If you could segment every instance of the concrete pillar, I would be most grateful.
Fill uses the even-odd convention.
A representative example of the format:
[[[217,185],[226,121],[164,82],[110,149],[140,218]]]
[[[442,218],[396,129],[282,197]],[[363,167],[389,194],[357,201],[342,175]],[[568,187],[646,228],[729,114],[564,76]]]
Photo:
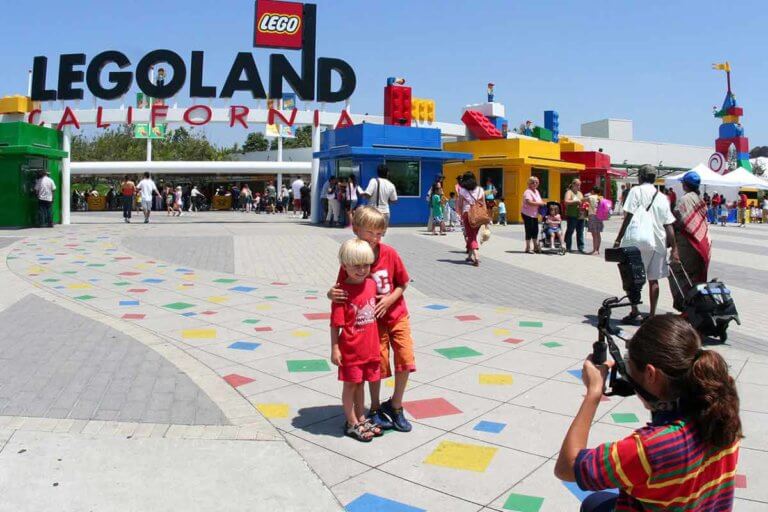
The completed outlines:
[[[310,218],[311,222],[316,224],[322,222],[320,209],[321,203],[321,188],[323,184],[319,182],[319,159],[314,156],[315,153],[320,151],[320,127],[313,124],[312,131],[312,148],[313,154],[311,170],[311,216]]]
[[[71,148],[71,134],[70,127],[66,126],[63,131],[63,142],[62,149],[67,153],[66,157],[62,159],[61,168],[62,185],[61,188],[61,219],[62,225],[67,225],[71,224],[71,169],[70,164],[71,158],[70,154]]]

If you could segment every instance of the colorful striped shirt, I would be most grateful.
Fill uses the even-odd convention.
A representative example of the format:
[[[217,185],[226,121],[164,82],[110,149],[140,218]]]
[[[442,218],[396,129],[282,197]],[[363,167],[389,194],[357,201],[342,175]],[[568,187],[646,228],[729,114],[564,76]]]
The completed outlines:
[[[575,463],[576,482],[582,490],[598,490],[618,488],[620,492],[615,510],[619,512],[642,511],[708,512],[713,511],[731,511],[733,506],[735,476],[739,450],[739,440],[724,448],[715,448],[704,444],[694,423],[681,418],[676,414],[654,414],[654,421],[625,439],[580,451]]]

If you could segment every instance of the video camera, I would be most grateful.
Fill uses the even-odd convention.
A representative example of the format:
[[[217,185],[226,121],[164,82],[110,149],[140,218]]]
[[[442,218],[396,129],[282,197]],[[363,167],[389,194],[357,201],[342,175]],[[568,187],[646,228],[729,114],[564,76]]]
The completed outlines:
[[[598,312],[598,340],[593,345],[592,362],[596,365],[605,364],[608,353],[614,361],[609,377],[608,390],[604,392],[604,396],[631,396],[636,392],[647,399],[654,399],[631,379],[627,372],[626,365],[620,350],[614,341],[613,336],[619,337],[620,330],[610,325],[612,309],[640,304],[642,288],[646,280],[645,268],[638,247],[607,248],[605,249],[605,261],[618,263],[619,270],[622,280],[622,286],[627,296],[621,298],[611,297],[604,300]]]

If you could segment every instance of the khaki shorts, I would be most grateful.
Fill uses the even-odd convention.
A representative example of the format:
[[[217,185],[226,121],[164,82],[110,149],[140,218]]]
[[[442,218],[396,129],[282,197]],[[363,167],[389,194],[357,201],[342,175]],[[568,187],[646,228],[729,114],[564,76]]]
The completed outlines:
[[[413,340],[411,334],[409,317],[405,316],[388,327],[379,322],[380,351],[381,357],[381,379],[389,378],[392,374],[390,363],[390,347],[394,354],[395,372],[412,372],[416,370],[413,346]]]

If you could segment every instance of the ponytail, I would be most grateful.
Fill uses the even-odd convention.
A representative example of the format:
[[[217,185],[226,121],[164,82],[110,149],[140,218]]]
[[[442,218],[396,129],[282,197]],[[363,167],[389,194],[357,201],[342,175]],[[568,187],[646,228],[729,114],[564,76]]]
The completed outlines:
[[[688,322],[678,315],[667,314],[654,316],[643,324],[627,345],[629,358],[638,369],[642,370],[649,364],[662,371],[668,380],[668,399],[680,399],[686,416],[695,423],[704,443],[720,448],[726,447],[742,437],[742,429],[739,414],[739,399],[734,380],[729,374],[727,363],[719,353],[711,350],[702,350],[699,334]]]
[[[688,414],[695,423],[703,439],[708,443],[721,448],[729,445],[742,437],[742,429],[739,414],[739,399],[734,380],[729,374],[727,363],[720,354],[712,350],[702,350],[694,360],[687,383]]]

